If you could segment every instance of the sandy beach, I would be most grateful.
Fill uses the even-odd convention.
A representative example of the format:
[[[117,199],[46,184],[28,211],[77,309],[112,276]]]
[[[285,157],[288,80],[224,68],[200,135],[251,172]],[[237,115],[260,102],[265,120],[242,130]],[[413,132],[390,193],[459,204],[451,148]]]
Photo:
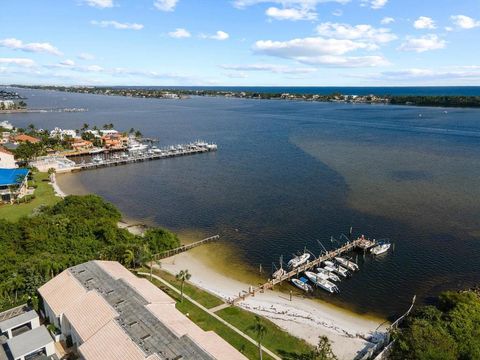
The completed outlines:
[[[331,340],[333,349],[339,359],[352,359],[365,349],[370,347],[382,336],[381,331],[385,329],[385,324],[377,330],[382,320],[355,314],[326,303],[322,303],[294,295],[291,302],[288,295],[275,291],[266,291],[265,293],[256,295],[237,304],[242,308],[252,311],[269,319],[290,333],[309,342],[313,345],[317,345],[319,336],[326,336]],[[234,298],[243,290],[247,290],[251,284],[233,279],[215,270],[208,266],[192,252],[186,252],[161,261],[162,269],[175,274],[184,269],[188,269],[192,275],[190,282],[226,300]]]

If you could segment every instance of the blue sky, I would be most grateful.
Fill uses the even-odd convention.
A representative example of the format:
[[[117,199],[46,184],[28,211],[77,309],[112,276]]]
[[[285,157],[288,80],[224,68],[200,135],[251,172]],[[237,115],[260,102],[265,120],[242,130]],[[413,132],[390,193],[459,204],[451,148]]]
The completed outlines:
[[[480,0],[180,0],[17,0],[3,2],[0,14],[0,83],[79,85],[265,85],[310,86],[455,85],[480,85]]]

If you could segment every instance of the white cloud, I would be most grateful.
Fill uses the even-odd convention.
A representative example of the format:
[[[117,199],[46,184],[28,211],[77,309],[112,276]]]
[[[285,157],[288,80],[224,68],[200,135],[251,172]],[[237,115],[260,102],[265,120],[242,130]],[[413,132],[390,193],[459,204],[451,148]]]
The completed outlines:
[[[292,74],[303,74],[312,73],[318,70],[314,68],[308,67],[296,67],[294,68],[286,66],[271,64],[249,64],[247,65],[221,65],[222,68],[227,70],[242,71],[263,71],[275,73]]]
[[[191,37],[191,36],[190,32],[183,28],[177,28],[176,30],[168,33],[169,36],[173,38],[187,38]]]
[[[0,40],[0,47],[4,47],[15,50],[19,50],[29,52],[42,53],[46,53],[54,55],[61,56],[62,54],[58,49],[49,43],[24,43],[20,40],[13,38],[8,38],[6,39]]]
[[[414,51],[419,53],[432,50],[443,49],[446,45],[446,41],[440,38],[434,34],[430,34],[420,37],[416,38],[412,37],[408,37],[405,42],[401,44],[401,46],[397,49],[404,51]]]
[[[95,59],[95,56],[89,53],[82,53],[77,56],[77,57],[82,60],[91,60]]]
[[[445,31],[450,32],[454,30],[452,27],[448,26],[444,28]]]
[[[66,60],[60,62],[61,67],[62,66],[69,67],[75,66],[75,62],[74,61],[70,59],[66,59]]]
[[[174,11],[175,8],[179,0],[155,0],[153,4],[158,10],[170,12],[168,11]]]
[[[99,8],[110,8],[114,6],[114,4],[113,0],[85,0],[84,2],[89,6]]]
[[[211,35],[201,34],[198,36],[203,39],[210,39],[217,40],[221,41],[226,40],[230,37],[229,34],[223,31],[220,30],[215,33],[216,34]]]
[[[250,6],[262,3],[269,3],[280,4],[285,7],[298,7],[306,9],[314,9],[318,4],[332,2],[343,4],[350,2],[350,0],[234,0],[233,3],[234,6],[241,9]]]
[[[480,21],[478,21],[470,17],[463,15],[453,15],[455,16],[451,16],[451,19],[456,26],[463,29],[471,29],[480,26]]]
[[[316,29],[319,35],[339,39],[360,40],[365,42],[369,41],[375,43],[387,43],[398,38],[395,34],[391,33],[390,29],[384,28],[374,28],[372,25],[362,24],[354,26],[348,24],[334,23],[326,22],[318,25]]]
[[[317,17],[317,13],[307,9],[285,8],[281,9],[276,7],[269,7],[266,11],[266,15],[276,20],[288,20],[292,21],[305,20],[315,20]]]
[[[362,6],[368,6],[373,9],[377,10],[382,8],[387,4],[388,0],[362,0],[361,3]]]
[[[339,9],[337,9],[333,11],[332,14],[333,15],[338,17],[343,15],[343,10]]]
[[[395,22],[395,19],[392,17],[384,17],[380,22],[381,24],[386,25],[390,24]]]
[[[32,67],[36,65],[36,64],[32,59],[24,58],[0,58],[0,64],[9,65],[14,65],[24,67]]]
[[[420,16],[414,23],[414,27],[417,29],[435,29],[436,27],[435,22],[432,18],[424,16]]]
[[[370,50],[378,48],[375,44],[371,44],[359,41],[355,41],[348,39],[327,39],[320,37],[312,37],[308,38],[300,38],[287,41],[282,41],[262,40],[255,43],[253,49],[256,53],[266,55],[295,60],[302,63],[312,65],[322,65],[342,67],[355,67],[378,66],[383,66],[388,64],[387,60],[380,56],[343,56],[347,53],[357,50]]]
[[[112,27],[116,29],[123,30],[140,30],[144,28],[144,24],[132,23],[123,23],[113,20],[104,20],[100,21],[92,20],[90,23],[93,25],[105,28],[108,27]]]

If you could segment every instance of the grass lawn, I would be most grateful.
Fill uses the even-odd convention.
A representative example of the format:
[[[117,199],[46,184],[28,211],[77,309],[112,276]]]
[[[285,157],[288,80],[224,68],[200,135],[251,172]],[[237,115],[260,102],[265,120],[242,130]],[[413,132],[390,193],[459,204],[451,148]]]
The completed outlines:
[[[185,281],[184,289],[184,293],[194,299],[198,302],[204,306],[209,309],[215,307],[224,303],[223,300]],[[154,270],[154,274],[161,277],[175,287],[180,290],[181,286],[181,282],[172,275],[164,271],[158,270]],[[144,272],[149,272],[149,269],[145,269]],[[192,277],[196,275],[193,273]]]
[[[186,299],[179,303],[180,295],[175,292],[155,279],[153,279],[152,282],[171,297],[177,301],[176,308],[184,314],[185,314],[196,324],[205,331],[213,331],[242,353],[249,359],[256,360],[259,358],[258,351],[258,347],[251,343],[206,312],[190,302]],[[266,360],[271,360],[271,357],[264,353],[262,358]],[[200,301],[195,298],[195,300]]]
[[[31,214],[33,210],[41,205],[52,205],[59,201],[59,197],[55,196],[52,186],[48,184],[49,177],[47,173],[39,173],[34,174],[34,180],[37,185],[37,189],[35,191],[35,199],[34,199],[27,203],[17,204],[8,204],[0,206],[0,218],[12,221],[16,221],[22,217]]]
[[[264,318],[260,318],[267,330],[262,343],[269,349],[277,354],[284,359],[294,359],[298,357],[298,355],[306,353],[314,349],[313,347],[304,341],[289,334],[272,322]],[[216,312],[216,314],[246,334],[255,339],[255,332],[248,328],[255,323],[255,314],[234,306],[232,306]]]

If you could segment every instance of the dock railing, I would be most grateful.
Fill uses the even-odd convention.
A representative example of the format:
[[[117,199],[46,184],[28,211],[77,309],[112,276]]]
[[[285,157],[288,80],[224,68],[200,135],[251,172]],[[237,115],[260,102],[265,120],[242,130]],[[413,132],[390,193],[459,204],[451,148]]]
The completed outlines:
[[[178,254],[184,252],[201,245],[215,241],[219,240],[221,236],[217,235],[212,236],[192,243],[183,245],[174,249],[173,249],[160,253],[153,255],[154,261],[158,261]]]

